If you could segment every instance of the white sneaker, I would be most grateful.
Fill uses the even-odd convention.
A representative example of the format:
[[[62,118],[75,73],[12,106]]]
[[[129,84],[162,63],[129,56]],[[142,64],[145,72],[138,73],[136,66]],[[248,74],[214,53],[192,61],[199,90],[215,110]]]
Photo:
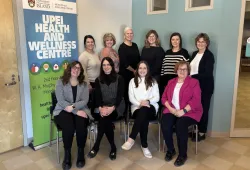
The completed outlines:
[[[126,141],[122,146],[122,149],[125,150],[130,150],[131,149],[135,142],[134,140],[131,144],[130,142]]]
[[[143,148],[141,145],[141,148],[145,157],[150,158],[152,158],[152,155],[148,148]]]

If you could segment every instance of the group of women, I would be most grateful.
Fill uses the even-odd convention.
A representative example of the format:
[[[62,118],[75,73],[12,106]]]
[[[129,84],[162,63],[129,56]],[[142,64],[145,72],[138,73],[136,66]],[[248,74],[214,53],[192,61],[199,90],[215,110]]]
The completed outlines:
[[[179,154],[174,163],[175,166],[180,166],[184,164],[187,159],[188,126],[195,124],[199,124],[199,130],[198,140],[204,140],[207,129],[209,107],[214,85],[213,71],[214,63],[214,57],[212,53],[208,48],[210,43],[208,35],[204,33],[199,34],[195,40],[197,50],[190,57],[188,52],[182,46],[182,36],[178,33],[173,33],[170,37],[170,49],[165,52],[161,46],[158,34],[155,30],[151,30],[146,34],[145,45],[140,53],[136,43],[133,42],[133,30],[128,27],[124,29],[124,42],[120,45],[118,53],[112,48],[116,43],[116,39],[112,33],[105,34],[103,38],[103,43],[104,47],[98,55],[94,50],[95,46],[95,41],[92,35],[85,36],[84,41],[85,50],[79,57],[79,61],[74,61],[68,66],[60,80],[58,80],[56,87],[56,95],[58,102],[54,111],[55,120],[62,129],[62,134],[65,152],[64,160],[62,165],[64,169],[70,169],[72,165],[71,160],[71,149],[74,133],[76,132],[78,151],[76,166],[81,169],[85,164],[84,151],[87,134],[88,119],[92,119],[96,118],[96,113],[91,112],[88,107],[89,93],[94,97],[94,106],[98,111],[98,132],[96,141],[92,149],[88,154],[88,158],[93,158],[97,155],[103,135],[105,134],[110,144],[111,148],[109,155],[111,160],[116,160],[116,146],[114,140],[114,131],[113,122],[125,114],[130,110],[133,119],[135,119],[133,127],[128,139],[121,147],[125,150],[130,150],[135,142],[136,137],[140,132],[141,148],[144,156],[148,158],[152,158],[152,154],[148,148],[147,137],[149,121],[155,119],[161,107],[162,109],[162,132],[168,149],[165,158],[166,161],[170,161],[176,153],[173,142],[173,129],[175,126]],[[161,105],[158,104],[161,96]]]

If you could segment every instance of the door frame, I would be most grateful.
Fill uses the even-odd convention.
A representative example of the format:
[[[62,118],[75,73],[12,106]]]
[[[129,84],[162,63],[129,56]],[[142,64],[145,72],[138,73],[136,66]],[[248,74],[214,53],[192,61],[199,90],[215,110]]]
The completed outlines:
[[[241,53],[242,44],[243,30],[244,25],[245,13],[246,1],[250,1],[250,0],[242,0],[241,7],[240,21],[239,26],[238,43],[237,52],[235,76],[234,87],[233,103],[232,108],[231,124],[230,131],[230,137],[250,137],[250,128],[235,128],[235,119],[236,113],[237,95],[238,90],[239,72],[240,65]]]
[[[17,63],[19,78],[19,84],[21,111],[22,124],[23,132],[23,142],[24,146],[29,146],[27,145],[31,142],[32,138],[29,138],[29,134],[33,136],[33,130],[31,125],[31,130],[30,128],[30,124],[32,125],[31,112],[30,98],[26,97],[30,95],[30,90],[26,89],[29,88],[29,77],[27,69],[23,68],[24,67],[25,67],[24,63],[27,63],[27,55],[26,46],[26,42],[24,24],[22,1],[18,0],[11,0],[12,2],[13,17],[14,27],[15,37],[16,49]]]

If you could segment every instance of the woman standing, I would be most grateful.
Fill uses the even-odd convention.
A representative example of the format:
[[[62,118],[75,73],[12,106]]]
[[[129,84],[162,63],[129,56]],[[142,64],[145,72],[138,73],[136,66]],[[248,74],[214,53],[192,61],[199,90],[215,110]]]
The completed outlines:
[[[120,46],[118,52],[120,59],[120,66],[119,73],[122,77],[123,75],[125,86],[125,92],[124,96],[126,104],[126,112],[127,110],[129,101],[128,96],[128,88],[129,82],[134,76],[137,65],[138,64],[140,60],[140,56],[138,47],[136,43],[132,42],[133,38],[133,32],[132,28],[128,27],[127,26],[124,30],[124,41]]]
[[[116,120],[119,116],[123,116],[125,106],[123,98],[124,90],[124,82],[122,77],[118,75],[115,71],[113,60],[109,57],[104,57],[101,63],[101,67],[100,76],[96,79],[95,84],[96,85],[95,90],[95,100],[96,105],[99,109],[100,115],[97,138],[95,143],[88,155],[89,158],[94,158],[99,151],[100,143],[104,134],[105,134],[111,146],[111,150],[109,156],[110,160],[116,160],[116,146],[114,142],[114,131],[112,122]]]
[[[79,57],[79,61],[80,61],[85,71],[86,82],[88,83],[90,89],[94,88],[95,86],[95,79],[99,76],[100,72],[100,61],[98,56],[95,52],[94,50],[95,46],[95,41],[92,35],[86,35],[84,38],[84,42],[85,50]]]
[[[141,61],[138,65],[137,70],[135,76],[135,78],[131,79],[130,83],[129,84],[129,99],[131,103],[131,108],[132,116],[135,120],[132,130],[132,131],[127,141],[122,145],[122,149],[126,150],[130,150],[133,145],[134,145],[137,134],[140,133],[141,144],[141,148],[145,157],[150,158],[152,158],[152,155],[148,148],[147,139],[147,137],[149,121],[155,119],[159,106],[157,102],[159,101],[159,91],[157,82],[151,76],[149,72],[149,68],[148,64],[144,61]]]
[[[202,105],[203,109],[203,114],[201,120],[198,125],[199,125],[199,130],[198,141],[204,140],[206,137],[205,135],[207,131],[208,119],[208,115],[210,104],[211,99],[214,89],[214,78],[213,74],[214,66],[215,61],[213,53],[208,49],[210,42],[209,36],[205,33],[200,33],[196,38],[195,40],[196,46],[198,50],[193,53],[190,61],[191,71],[190,75],[198,80],[199,80],[200,85],[202,93],[201,98]],[[192,140],[195,141],[195,139]]]
[[[162,94],[165,87],[170,79],[177,77],[176,73],[174,71],[175,64],[179,62],[180,61],[186,61],[189,59],[189,55],[187,50],[183,48],[182,47],[182,38],[180,34],[181,33],[174,32],[170,37],[169,43],[170,45],[170,49],[166,51],[165,56],[162,62],[161,76],[160,87],[160,94]]]
[[[164,57],[165,53],[162,47],[161,48],[159,37],[156,31],[154,30],[150,30],[146,35],[145,44],[142,50],[141,55],[141,60],[143,60],[150,64],[150,68],[149,71],[151,76],[159,83],[160,79],[161,70],[162,66],[162,61]]]
[[[119,70],[119,57],[117,53],[112,47],[116,44],[116,40],[115,36],[111,33],[106,33],[103,37],[103,42],[104,48],[101,50],[100,55],[100,60],[101,62],[104,57],[110,57],[113,61],[115,66],[115,70],[118,74]]]
[[[53,113],[55,121],[62,129],[62,136],[64,145],[65,155],[64,160],[62,164],[63,169],[66,170],[70,169],[72,165],[71,160],[71,150],[74,134],[76,131],[76,135],[78,150],[78,155],[76,165],[78,168],[82,168],[85,164],[84,151],[87,135],[88,118],[93,119],[87,106],[88,101],[89,97],[89,92],[87,84],[84,80],[84,71],[80,62],[76,61],[70,64],[64,72],[63,76],[57,81],[55,94],[56,92],[57,103]]]
[[[189,126],[195,124],[200,121],[202,115],[201,94],[199,83],[196,79],[189,77],[190,69],[189,63],[185,61],[181,61],[177,63],[174,70],[177,72],[178,77],[171,79],[165,89],[161,100],[164,107],[161,126],[164,138],[166,144],[168,149],[165,158],[166,161],[171,161],[173,157],[176,153],[173,142],[173,127],[175,127],[177,138],[177,143],[179,154],[177,158],[174,163],[175,166],[182,166],[187,159],[188,128]]]

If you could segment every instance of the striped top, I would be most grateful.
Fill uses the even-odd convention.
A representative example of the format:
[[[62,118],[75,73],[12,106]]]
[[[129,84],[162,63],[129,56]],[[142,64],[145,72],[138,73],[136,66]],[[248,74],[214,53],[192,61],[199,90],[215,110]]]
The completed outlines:
[[[173,52],[172,49],[166,51],[165,56],[163,59],[162,63],[161,76],[168,74],[177,74],[175,73],[174,72],[174,68],[177,62],[178,63],[180,61],[188,61],[189,57],[188,51],[187,50],[182,48],[182,49],[177,52]]]

